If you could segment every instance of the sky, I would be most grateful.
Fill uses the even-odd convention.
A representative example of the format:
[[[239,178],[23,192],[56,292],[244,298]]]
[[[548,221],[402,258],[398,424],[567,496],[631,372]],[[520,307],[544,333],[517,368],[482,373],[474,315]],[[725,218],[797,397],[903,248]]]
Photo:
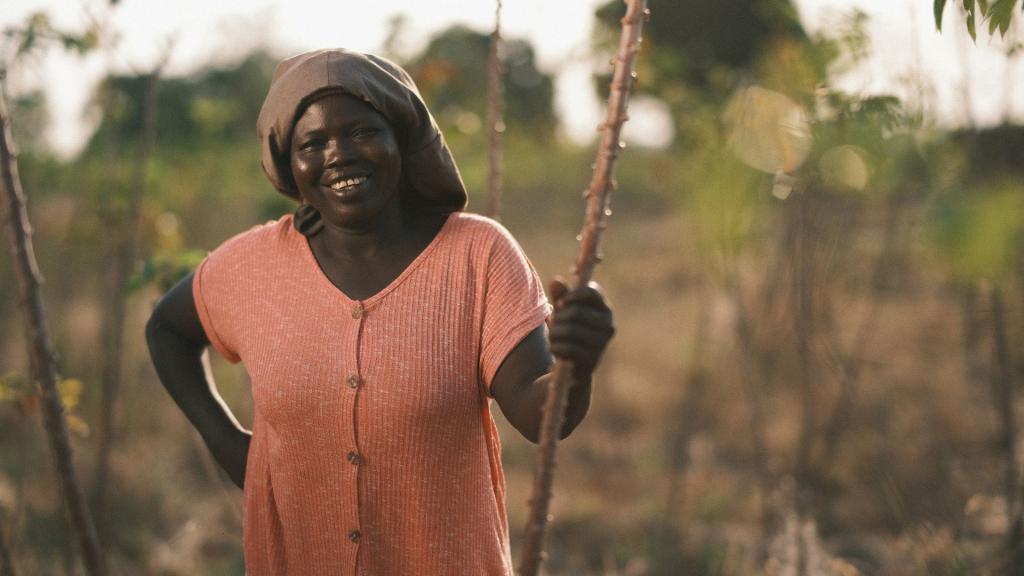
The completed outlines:
[[[378,0],[371,2],[348,0],[213,0],[121,0],[112,11],[106,10],[107,0],[1,0],[0,29],[22,23],[28,14],[44,9],[58,27],[80,28],[88,13],[109,14],[109,28],[117,34],[116,51],[95,51],[84,59],[55,49],[11,74],[11,91],[44,87],[52,107],[51,143],[66,157],[81,147],[92,126],[83,111],[93,88],[106,70],[145,72],[169,54],[165,74],[185,74],[208,62],[230,62],[253,48],[267,44],[282,56],[331,45],[371,52],[380,51],[393,16],[403,14],[406,24],[397,48],[404,53],[414,53],[433,34],[457,22],[487,32],[494,26],[494,0]],[[981,36],[972,44],[951,2],[942,35],[935,31],[930,0],[795,0],[805,26],[812,32],[824,30],[854,7],[868,13],[873,56],[860,67],[843,78],[840,85],[850,92],[872,94],[923,95],[925,104],[940,124],[951,126],[970,122],[982,125],[998,124],[1005,116],[1024,123],[1024,90],[1012,90],[1024,86],[1024,63],[1008,67],[1004,55],[1006,42]],[[557,104],[567,135],[581,143],[592,137],[602,114],[602,105],[594,96],[590,79],[594,67],[608,64],[594,61],[589,48],[594,10],[603,0],[503,0],[502,25],[506,37],[526,38],[535,46],[541,68],[556,75]],[[624,135],[627,141],[659,146],[672,138],[662,108],[655,103],[636,100],[631,106],[631,120]],[[907,79],[917,70],[928,80],[924,90],[909,87]]]

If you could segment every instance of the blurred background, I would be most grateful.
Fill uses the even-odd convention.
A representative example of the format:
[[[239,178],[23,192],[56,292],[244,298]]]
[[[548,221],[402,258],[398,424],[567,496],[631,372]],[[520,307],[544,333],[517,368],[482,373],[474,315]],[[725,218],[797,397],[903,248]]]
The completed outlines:
[[[596,377],[593,410],[560,451],[545,573],[556,575],[930,575],[1023,574],[1024,454],[1019,436],[1024,326],[1024,74],[1020,6],[1000,0],[1015,11],[1006,28],[952,1],[937,33],[931,0],[649,0],[651,13],[603,252],[596,275],[616,309],[618,333]],[[263,177],[254,125],[274,64],[302,50],[339,45],[389,56],[410,70],[450,142],[471,194],[470,210],[483,211],[487,181],[486,68],[495,6],[487,2],[248,2],[4,1],[0,60],[59,365],[77,469],[113,574],[242,575],[240,492],[229,483],[157,380],[146,353],[142,329],[156,299],[225,238],[294,209]],[[563,3],[505,0],[504,196],[500,216],[545,278],[569,272],[582,210],[623,4],[618,0]],[[10,253],[0,252],[0,539],[1,563],[19,574],[82,574],[41,421],[38,389],[31,381]],[[498,416],[502,430],[513,550],[518,551],[531,483],[535,450]],[[221,394],[246,426],[253,413],[246,372],[214,356],[210,361]]]

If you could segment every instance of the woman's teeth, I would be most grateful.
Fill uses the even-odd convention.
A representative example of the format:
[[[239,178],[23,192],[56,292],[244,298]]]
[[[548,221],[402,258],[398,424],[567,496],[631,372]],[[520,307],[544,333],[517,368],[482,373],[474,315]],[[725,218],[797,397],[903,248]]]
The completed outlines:
[[[342,190],[362,183],[367,180],[367,177],[363,176],[344,180],[339,180],[330,185],[331,189],[336,190]]]

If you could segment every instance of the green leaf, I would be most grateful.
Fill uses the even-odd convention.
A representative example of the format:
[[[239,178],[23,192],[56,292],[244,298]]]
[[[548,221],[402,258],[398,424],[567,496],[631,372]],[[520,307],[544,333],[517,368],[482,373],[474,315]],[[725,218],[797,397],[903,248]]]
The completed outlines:
[[[992,5],[988,13],[989,25],[989,33],[993,35],[998,28],[1001,36],[1005,36],[1009,28],[1014,8],[1018,0],[996,0]]]
[[[977,0],[978,7],[983,17],[987,14],[989,3],[988,5],[988,0]]]
[[[946,3],[947,0],[934,0],[933,8],[934,10],[934,16],[937,30],[941,31],[943,14]]]
[[[967,26],[968,32],[972,39],[976,41],[976,28],[975,15],[973,10],[967,13]]]

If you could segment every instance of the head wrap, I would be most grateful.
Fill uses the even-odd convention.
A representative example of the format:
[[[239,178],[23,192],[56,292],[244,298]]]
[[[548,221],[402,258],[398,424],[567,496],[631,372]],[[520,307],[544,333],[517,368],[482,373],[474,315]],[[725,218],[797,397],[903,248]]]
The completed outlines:
[[[402,68],[383,58],[342,49],[324,49],[303,54],[286,59],[277,66],[257,122],[257,129],[262,149],[262,166],[271,183],[281,193],[299,201],[300,195],[293,182],[290,167],[290,143],[292,131],[300,115],[312,101],[330,93],[345,93],[365,101],[388,121],[394,129],[402,154],[404,180],[410,188],[418,205],[445,211],[463,210],[467,201],[466,191],[457,167],[439,129],[424,103],[412,79]]]

